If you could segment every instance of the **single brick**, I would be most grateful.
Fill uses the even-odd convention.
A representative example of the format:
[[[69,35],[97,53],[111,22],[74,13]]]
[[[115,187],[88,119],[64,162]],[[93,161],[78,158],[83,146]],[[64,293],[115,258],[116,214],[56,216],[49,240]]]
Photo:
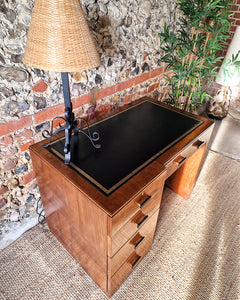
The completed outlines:
[[[153,92],[155,88],[155,84],[148,87],[148,93],[152,92],[152,90]]]
[[[33,141],[31,141],[27,143],[19,146],[19,147],[22,152],[28,150],[30,145],[31,145],[35,142]]]
[[[32,181],[35,177],[35,173],[36,172],[32,171],[31,172],[22,177],[22,183],[25,185]]]
[[[47,88],[47,84],[42,80],[40,80],[37,84],[36,83],[32,89],[32,91],[41,93],[45,92]]]

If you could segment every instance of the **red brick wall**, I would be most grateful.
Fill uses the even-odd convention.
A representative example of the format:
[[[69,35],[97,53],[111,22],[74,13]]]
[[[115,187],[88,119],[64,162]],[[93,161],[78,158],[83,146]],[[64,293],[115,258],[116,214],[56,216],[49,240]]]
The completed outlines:
[[[236,26],[240,26],[240,0],[233,0],[232,2],[235,4],[231,5],[231,11],[230,11],[232,15],[230,19],[231,23],[232,23],[231,32],[234,33],[236,28]]]
[[[45,109],[32,115],[26,116],[17,120],[11,121],[7,123],[0,124],[0,150],[4,150],[6,159],[3,167],[5,171],[14,169],[18,163],[18,159],[12,155],[22,153],[22,157],[27,152],[30,145],[42,139],[41,133],[42,131],[36,134],[36,127],[46,122],[50,122],[56,116],[64,114],[64,103]],[[163,77],[163,69],[161,66],[159,69],[153,70],[136,77],[123,82],[120,82],[114,86],[107,87],[97,92],[96,97],[97,102],[105,99],[109,96],[114,104],[114,99],[122,98],[122,104],[133,101],[143,96],[148,95],[154,98],[154,92],[158,89],[158,93],[163,88],[159,86]],[[77,98],[73,98],[72,101],[74,112],[77,114],[82,105],[89,104],[92,100],[92,94],[88,94]],[[99,114],[108,112],[113,107],[109,104],[96,106],[98,107],[93,113],[85,114],[83,117],[89,121]],[[35,183],[35,175],[32,169],[29,169],[26,173],[22,175],[21,182],[23,185]],[[42,81],[32,88],[36,92],[41,93],[45,91],[47,85]],[[7,193],[8,189],[0,185],[0,196]],[[126,92],[133,88],[133,93]]]

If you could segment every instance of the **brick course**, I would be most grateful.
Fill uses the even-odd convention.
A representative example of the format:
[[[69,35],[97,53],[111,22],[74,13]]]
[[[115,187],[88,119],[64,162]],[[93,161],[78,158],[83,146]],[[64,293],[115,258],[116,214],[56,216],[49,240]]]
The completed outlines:
[[[7,123],[0,124],[0,136],[4,136],[21,129],[30,127],[32,125],[32,121],[31,116],[25,116],[27,117],[19,118],[21,119],[11,121]]]
[[[35,114],[34,117],[34,121],[36,125],[37,125],[46,121],[51,120],[55,117],[58,116],[63,116],[64,112],[64,106],[62,103],[61,105],[57,105],[53,107],[48,108]]]
[[[96,100],[99,100],[106,97],[114,94],[116,89],[116,86],[111,86],[109,87],[108,87],[104,89],[99,91],[96,95]]]
[[[80,107],[81,105],[88,104],[91,102],[92,98],[92,94],[88,94],[77,98],[73,98],[72,101],[73,110],[74,109]]]

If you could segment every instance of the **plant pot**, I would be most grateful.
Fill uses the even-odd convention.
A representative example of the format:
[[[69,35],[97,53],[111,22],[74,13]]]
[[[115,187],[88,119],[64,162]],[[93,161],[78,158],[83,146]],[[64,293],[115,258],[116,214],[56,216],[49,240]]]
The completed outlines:
[[[227,116],[229,108],[230,102],[230,92],[228,88],[226,87],[222,87],[221,89],[217,91],[216,95],[211,99],[208,101],[206,112],[209,117],[215,119],[222,119]]]

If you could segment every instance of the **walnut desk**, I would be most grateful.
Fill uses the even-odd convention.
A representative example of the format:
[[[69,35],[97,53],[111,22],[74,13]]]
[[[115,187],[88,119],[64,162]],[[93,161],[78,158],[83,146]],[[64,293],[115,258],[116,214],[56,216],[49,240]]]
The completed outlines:
[[[190,194],[195,183],[212,129],[212,121],[199,116],[184,112],[157,101],[145,97],[132,104],[124,107],[112,115],[104,118],[91,125],[90,130],[99,132],[101,149],[94,149],[87,138],[82,134],[72,137],[71,155],[72,159],[70,166],[64,164],[63,150],[64,146],[64,136],[58,138],[52,142],[48,148],[43,148],[46,140],[30,146],[30,151],[43,205],[50,230],[70,253],[82,266],[91,277],[108,296],[112,295],[150,249],[153,239],[161,201],[164,183],[175,192],[187,199]]]

